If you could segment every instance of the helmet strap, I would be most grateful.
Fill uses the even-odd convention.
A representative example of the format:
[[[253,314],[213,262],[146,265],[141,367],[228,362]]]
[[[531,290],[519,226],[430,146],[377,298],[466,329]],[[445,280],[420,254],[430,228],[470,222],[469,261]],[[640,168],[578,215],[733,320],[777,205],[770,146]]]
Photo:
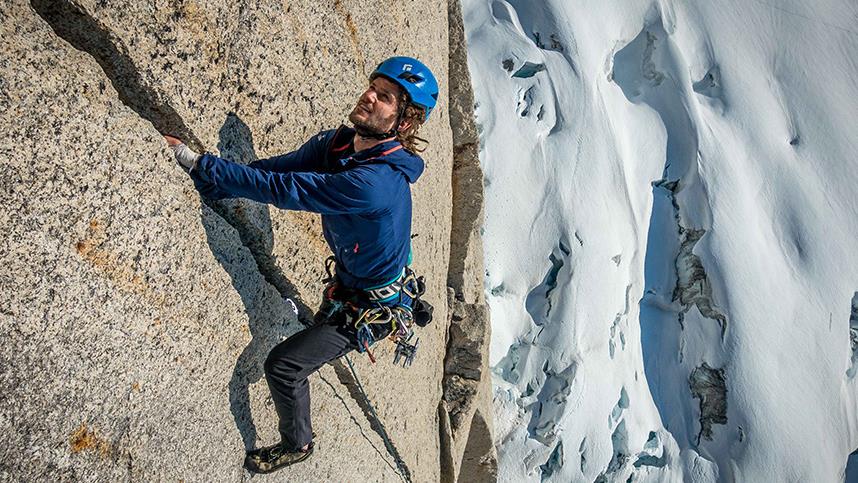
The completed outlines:
[[[384,140],[396,136],[397,130],[395,129],[385,132],[380,132],[370,131],[361,126],[355,125],[355,129],[357,134],[361,137],[367,139],[371,139]]]

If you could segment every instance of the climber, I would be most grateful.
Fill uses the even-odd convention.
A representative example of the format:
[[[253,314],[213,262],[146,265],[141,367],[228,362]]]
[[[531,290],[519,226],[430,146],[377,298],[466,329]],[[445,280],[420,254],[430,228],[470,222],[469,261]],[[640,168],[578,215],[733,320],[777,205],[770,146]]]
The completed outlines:
[[[410,184],[416,181],[425,167],[419,154],[429,143],[416,135],[436,104],[439,86],[430,70],[421,62],[411,57],[392,57],[380,63],[369,77],[369,85],[348,116],[353,128],[344,126],[315,135],[294,152],[243,165],[227,161],[209,153],[197,154],[177,138],[165,136],[180,166],[188,172],[201,195],[213,199],[241,197],[287,209],[321,213],[323,234],[333,254],[334,273],[325,291],[321,308],[310,325],[273,348],[264,363],[265,375],[279,419],[280,443],[247,452],[244,466],[253,472],[266,473],[306,460],[313,452],[308,377],[324,364],[354,350],[369,351],[369,346],[399,328],[406,329],[420,293],[410,268],[411,207]],[[354,323],[368,314],[385,324]],[[389,318],[376,317],[385,312]]]

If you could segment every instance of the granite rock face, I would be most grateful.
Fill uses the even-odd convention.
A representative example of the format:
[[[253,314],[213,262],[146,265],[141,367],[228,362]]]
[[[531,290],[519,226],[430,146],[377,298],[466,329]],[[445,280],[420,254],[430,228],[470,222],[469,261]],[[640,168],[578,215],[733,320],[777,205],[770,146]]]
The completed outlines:
[[[243,200],[213,202],[201,198],[165,148],[161,132],[180,136],[194,146],[243,163],[293,150],[308,137],[344,122],[375,63],[394,53],[415,55],[432,67],[441,81],[440,107],[420,134],[430,141],[425,174],[413,188],[415,269],[427,277],[436,322],[421,331],[421,351],[410,369],[392,366],[393,346],[381,344],[375,366],[359,354],[352,356],[361,386],[342,360],[325,367],[311,381],[317,450],[309,461],[270,476],[272,481],[434,481],[476,474],[491,480],[492,449],[480,446],[491,430],[490,414],[476,410],[486,393],[483,366],[488,345],[488,320],[481,297],[481,247],[474,233],[481,221],[482,178],[474,178],[455,197],[454,143],[461,124],[450,115],[450,86],[469,94],[468,73],[453,75],[451,44],[464,41],[448,32],[458,5],[441,2],[289,2],[210,1],[104,2],[93,0],[8,0],[0,13],[0,157],[0,228],[0,338],[0,430],[7,436],[0,452],[0,480],[148,481],[159,480],[223,481],[248,479],[241,465],[245,448],[277,442],[276,417],[261,369],[269,348],[299,329],[298,317],[308,317],[318,305],[324,259],[328,254],[317,215],[285,211]],[[447,284],[468,295],[469,333],[448,338]],[[446,395],[464,349],[477,370],[464,370],[474,389],[464,399]],[[446,431],[442,408],[456,400],[455,431]],[[470,204],[463,223],[455,220],[461,203]]]

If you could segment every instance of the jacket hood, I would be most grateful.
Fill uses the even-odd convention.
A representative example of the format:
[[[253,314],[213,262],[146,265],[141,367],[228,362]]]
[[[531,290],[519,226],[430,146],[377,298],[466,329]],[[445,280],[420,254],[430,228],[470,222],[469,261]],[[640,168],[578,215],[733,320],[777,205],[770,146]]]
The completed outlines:
[[[396,170],[401,172],[411,184],[415,183],[424,170],[425,166],[423,159],[418,155],[408,152],[403,147],[382,157],[383,161]],[[401,146],[398,141],[392,141],[388,143],[383,143],[383,145],[392,145],[385,150],[381,152]]]
[[[404,149],[398,141],[392,140],[380,144],[368,149],[352,154],[351,158],[361,164],[369,162],[382,162],[389,165],[395,170],[400,171],[406,178],[408,182],[412,184],[416,182],[424,170],[425,166],[423,159],[419,156]],[[353,140],[354,130],[350,128],[344,128],[349,130]]]

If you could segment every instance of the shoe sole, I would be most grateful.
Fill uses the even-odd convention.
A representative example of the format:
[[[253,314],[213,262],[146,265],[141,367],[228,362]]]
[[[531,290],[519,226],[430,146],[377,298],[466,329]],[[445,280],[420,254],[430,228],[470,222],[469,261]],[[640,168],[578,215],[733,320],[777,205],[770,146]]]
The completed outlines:
[[[268,470],[264,470],[259,468],[253,468],[248,464],[248,460],[249,456],[245,458],[244,468],[251,472],[259,474],[269,474],[281,469],[304,461],[310,457],[313,454],[314,448],[311,446],[309,450],[300,458],[290,462],[279,465]]]

